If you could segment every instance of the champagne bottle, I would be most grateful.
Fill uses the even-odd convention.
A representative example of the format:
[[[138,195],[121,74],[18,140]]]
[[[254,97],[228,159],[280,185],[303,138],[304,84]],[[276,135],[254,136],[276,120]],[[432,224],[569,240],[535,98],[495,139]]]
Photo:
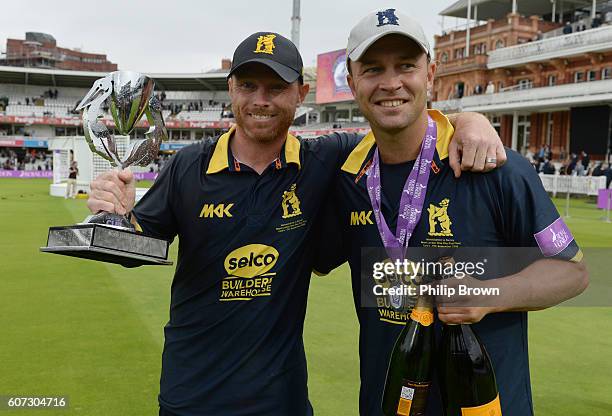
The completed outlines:
[[[434,350],[434,329],[432,325],[434,321],[432,301],[431,297],[420,296],[417,301],[404,328],[398,337],[391,355],[388,368],[382,404],[383,413],[387,416],[418,416],[425,415],[425,409],[429,387],[431,382],[432,362]]]
[[[473,331],[470,325],[444,325],[442,331],[439,357],[440,385],[445,416],[502,416],[501,409],[494,371],[489,357],[484,346]]]

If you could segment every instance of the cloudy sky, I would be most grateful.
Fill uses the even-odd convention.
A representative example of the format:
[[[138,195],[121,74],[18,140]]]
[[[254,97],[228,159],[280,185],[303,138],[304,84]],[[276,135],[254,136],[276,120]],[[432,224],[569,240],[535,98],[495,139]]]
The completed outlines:
[[[80,48],[85,52],[106,53],[110,60],[119,64],[120,69],[144,72],[201,72],[220,67],[221,58],[230,57],[238,43],[251,33],[258,31],[275,31],[290,38],[291,26],[292,0],[148,0],[114,0],[92,1],[40,0],[2,1],[0,16],[0,51],[5,52],[7,38],[24,39],[26,31],[44,32],[53,35],[61,47]],[[369,0],[301,0],[301,33],[300,48],[306,66],[315,66],[317,54],[346,47],[347,37],[351,27],[368,12],[383,7],[394,7],[418,19],[433,42],[433,35],[441,32],[439,12],[456,1],[453,0],[398,0],[394,2]],[[447,17],[444,26],[449,27],[463,22]]]

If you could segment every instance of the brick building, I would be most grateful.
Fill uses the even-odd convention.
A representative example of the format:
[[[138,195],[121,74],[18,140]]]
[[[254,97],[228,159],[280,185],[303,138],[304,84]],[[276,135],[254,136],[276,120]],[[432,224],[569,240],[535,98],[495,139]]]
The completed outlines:
[[[446,111],[478,111],[486,114],[498,130],[505,144],[521,152],[531,151],[535,153],[543,145],[550,145],[554,158],[584,150],[598,160],[610,155],[612,87],[612,5],[610,1],[579,0],[568,2],[545,0],[461,0],[443,11],[440,15],[467,18],[469,23],[459,30],[453,30],[435,37],[435,54],[439,64],[432,95],[433,107]]]
[[[109,62],[105,54],[95,54],[59,47],[57,46],[55,38],[48,34],[33,32],[26,32],[26,40],[20,39],[7,39],[6,52],[6,56],[4,60],[0,61],[0,65],[41,68],[73,70],[100,72],[111,72],[117,70],[117,64]]]

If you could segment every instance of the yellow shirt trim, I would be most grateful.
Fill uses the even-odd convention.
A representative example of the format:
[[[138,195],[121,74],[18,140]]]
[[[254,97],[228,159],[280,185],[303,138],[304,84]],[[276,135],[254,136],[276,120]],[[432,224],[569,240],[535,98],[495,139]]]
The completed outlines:
[[[346,160],[341,169],[346,172],[357,175],[365,162],[368,155],[375,143],[375,138],[371,130],[361,141],[349,155]],[[448,148],[454,133],[454,128],[446,116],[437,110],[430,110],[427,112],[437,124],[438,137],[437,138],[436,149],[441,160],[447,158],[449,153]]]
[[[231,136],[235,130],[235,126],[232,126],[228,131],[220,136],[216,145],[208,167],[206,173],[209,174],[213,174],[229,168],[228,153],[229,140]]]
[[[143,232],[143,230],[139,223],[134,219],[132,222],[135,228],[135,231],[141,233]]]
[[[571,260],[570,258],[570,262],[579,263],[582,261],[584,256],[582,251],[579,248],[579,250],[576,254]]]
[[[371,149],[375,143],[375,139],[373,133],[370,131],[360,142],[355,148],[349,155],[342,167],[342,170],[356,175],[360,170]]]
[[[298,165],[298,168],[301,168],[300,157],[300,148],[301,144],[299,140],[294,136],[288,133],[287,138],[285,145],[285,159],[287,164],[294,163]]]
[[[211,174],[217,173],[229,168],[228,151],[229,142],[230,138],[235,131],[236,127],[232,126],[228,131],[220,136],[214,150],[208,167],[206,173]],[[300,169],[301,168],[300,157],[300,149],[301,143],[297,138],[290,134],[288,134],[285,144],[285,157],[286,163],[296,163]]]

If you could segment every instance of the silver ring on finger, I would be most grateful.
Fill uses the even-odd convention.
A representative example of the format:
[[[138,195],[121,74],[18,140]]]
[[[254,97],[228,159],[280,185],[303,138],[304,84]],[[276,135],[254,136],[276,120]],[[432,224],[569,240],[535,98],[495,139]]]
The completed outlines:
[[[495,158],[487,158],[486,161],[487,164],[495,164],[497,163],[497,159]]]

